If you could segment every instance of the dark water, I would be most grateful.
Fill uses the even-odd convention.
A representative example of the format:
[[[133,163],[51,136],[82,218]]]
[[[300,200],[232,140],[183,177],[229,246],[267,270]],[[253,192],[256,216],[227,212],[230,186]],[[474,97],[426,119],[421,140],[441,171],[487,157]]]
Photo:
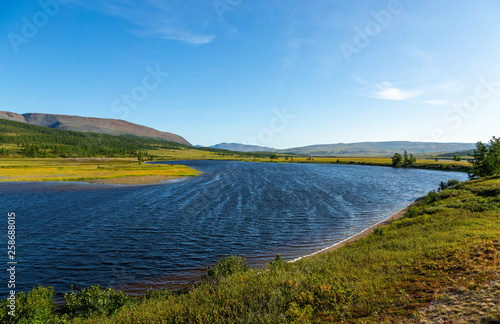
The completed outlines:
[[[7,261],[7,212],[16,212],[17,240],[16,290],[28,290],[37,285],[54,286],[57,292],[69,291],[72,283],[76,289],[95,284],[124,289],[131,293],[140,292],[147,287],[177,287],[199,277],[204,266],[216,262],[221,255],[239,254],[248,258],[252,265],[263,265],[278,253],[288,260],[312,253],[334,244],[392,215],[429,191],[437,188],[439,182],[453,178],[465,180],[466,174],[421,170],[409,170],[367,166],[257,163],[209,161],[182,162],[204,172],[202,176],[175,183],[131,187],[70,183],[20,183],[0,184],[0,204],[5,225],[1,234],[4,249],[4,266]],[[3,271],[0,280],[0,299],[7,296],[7,272]]]

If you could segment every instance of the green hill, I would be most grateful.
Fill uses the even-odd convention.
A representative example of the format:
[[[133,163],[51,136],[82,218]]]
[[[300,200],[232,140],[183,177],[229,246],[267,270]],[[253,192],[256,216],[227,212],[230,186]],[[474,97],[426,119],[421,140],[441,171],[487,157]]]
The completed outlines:
[[[63,115],[36,113],[17,114],[12,112],[0,111],[0,118],[34,125],[43,126],[56,129],[85,132],[101,133],[111,135],[128,135],[162,140],[179,143],[190,146],[191,144],[185,139],[178,135],[166,132],[162,132],[152,128],[128,122],[123,120],[87,117]]]
[[[128,156],[136,156],[139,151],[144,151],[157,148],[174,149],[182,148],[187,146],[178,143],[130,136],[116,136],[97,133],[68,131],[2,119],[0,119],[0,156],[12,156],[41,157],[92,157],[103,156],[107,157]]]

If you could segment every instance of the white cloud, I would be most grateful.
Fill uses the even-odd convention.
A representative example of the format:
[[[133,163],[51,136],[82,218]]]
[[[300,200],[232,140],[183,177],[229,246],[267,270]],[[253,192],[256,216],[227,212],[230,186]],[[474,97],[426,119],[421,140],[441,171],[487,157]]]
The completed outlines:
[[[402,101],[416,97],[421,93],[418,91],[407,91],[394,87],[390,83],[386,82],[382,82],[381,84],[377,84],[374,86],[380,90],[372,91],[368,96],[372,98],[384,100],[391,100]]]
[[[110,0],[106,1],[88,0],[74,0],[73,2],[78,4],[87,9],[96,11],[124,19],[138,27],[130,32],[142,37],[148,37],[168,39],[191,44],[203,44],[210,43],[216,36],[206,31],[215,20],[215,12],[211,2],[199,0],[171,0],[167,1],[151,0]]]

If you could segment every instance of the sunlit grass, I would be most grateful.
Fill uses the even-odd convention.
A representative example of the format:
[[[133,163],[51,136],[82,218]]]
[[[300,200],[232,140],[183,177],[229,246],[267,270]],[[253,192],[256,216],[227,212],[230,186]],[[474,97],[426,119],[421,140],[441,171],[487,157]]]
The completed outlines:
[[[56,181],[74,181],[101,180],[131,177],[176,177],[195,176],[201,174],[197,170],[181,165],[169,165],[163,164],[159,165],[143,164],[139,164],[131,159],[0,159],[0,182]]]

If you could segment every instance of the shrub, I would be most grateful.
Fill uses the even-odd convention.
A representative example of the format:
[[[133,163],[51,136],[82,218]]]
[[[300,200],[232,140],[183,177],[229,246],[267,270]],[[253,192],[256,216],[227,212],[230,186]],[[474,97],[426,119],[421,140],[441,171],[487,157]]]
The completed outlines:
[[[108,316],[113,314],[123,306],[130,300],[130,297],[121,291],[117,291],[110,288],[102,289],[97,285],[77,292],[73,291],[64,295],[65,303],[59,311],[63,314],[67,314],[71,316],[81,316],[85,317],[91,315],[98,315],[102,314]]]
[[[417,210],[417,207],[413,206],[409,206],[405,214],[405,217],[410,218],[412,218],[418,216],[419,214]]]
[[[446,182],[441,182],[439,186],[438,192],[440,192],[447,189],[452,189],[456,187],[460,182],[459,180],[455,179],[451,179]]]
[[[271,270],[278,270],[283,268],[285,264],[285,263],[282,259],[280,254],[277,254],[274,260],[274,261],[271,262],[270,265],[269,264]]]
[[[144,297],[146,299],[165,300],[170,296],[171,296],[171,293],[166,289],[154,290],[148,289]]]
[[[430,204],[436,201],[438,196],[436,192],[434,191],[430,191],[426,197],[424,198],[423,202],[426,204]]]
[[[209,266],[206,267],[207,271],[207,276],[202,277],[203,281],[211,283],[211,284],[218,283],[224,278],[232,274],[245,272],[249,270],[249,266],[247,261],[240,256],[236,256],[227,256],[221,257],[218,263],[211,267]]]
[[[27,293],[20,293],[16,294],[16,302],[15,317],[8,314],[11,309],[7,307],[9,300],[3,300],[0,306],[1,313],[0,318],[0,323],[50,323],[53,318],[54,300],[53,301],[54,291],[52,287],[38,287]]]

